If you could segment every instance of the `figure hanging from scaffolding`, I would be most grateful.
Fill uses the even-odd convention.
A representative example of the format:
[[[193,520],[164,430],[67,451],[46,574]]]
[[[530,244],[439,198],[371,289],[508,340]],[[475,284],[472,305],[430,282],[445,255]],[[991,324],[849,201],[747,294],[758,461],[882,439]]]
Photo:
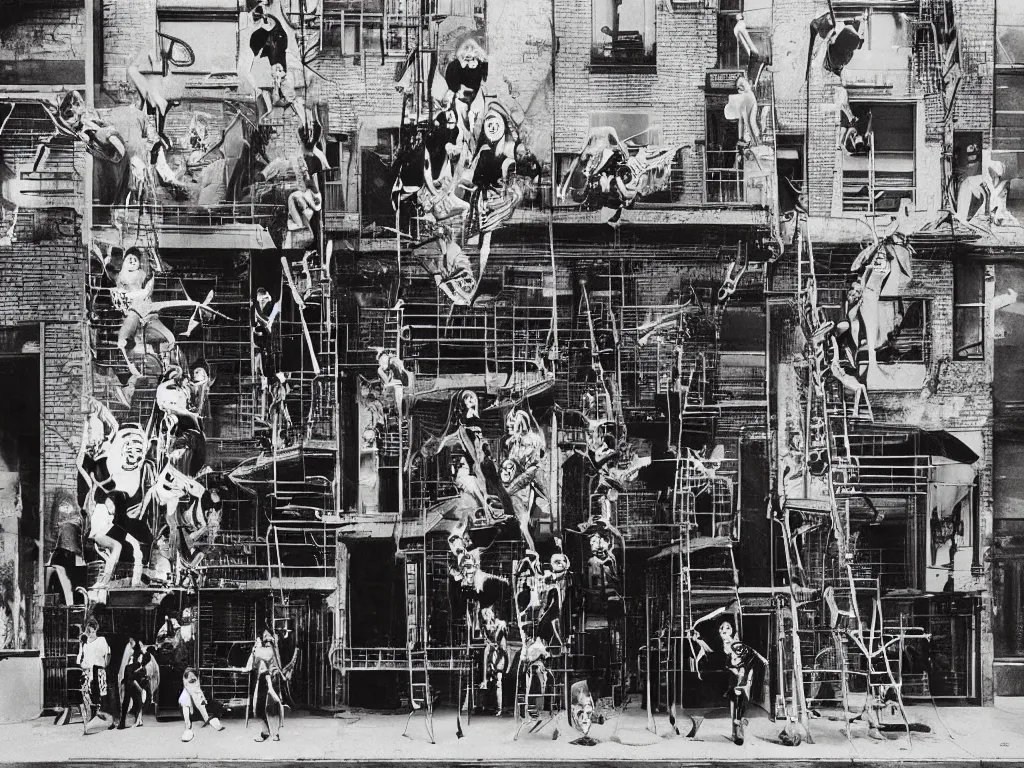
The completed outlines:
[[[413,396],[415,385],[415,376],[407,370],[403,361],[394,350],[376,347],[377,357],[377,374],[384,392],[392,391],[400,417],[405,417],[413,404]],[[407,394],[408,389],[413,391]]]
[[[506,109],[496,100],[488,104],[474,159],[467,173],[471,179],[470,210],[464,221],[464,241],[474,244],[479,238],[479,277],[483,277],[489,257],[492,233],[508,221],[540,175],[540,165],[520,142],[518,130]]]
[[[270,293],[266,288],[259,287],[252,305],[251,324],[254,349],[253,374],[258,375],[264,399],[268,393],[268,380],[275,377],[277,373],[274,324],[280,312],[281,306],[280,300],[274,303]]]
[[[156,273],[162,270],[158,255],[132,246],[117,260],[112,251],[105,255],[95,252],[114,287],[110,289],[113,306],[125,315],[118,333],[117,345],[131,373],[136,376],[142,375],[129,354],[129,347],[136,356],[145,355],[145,345],[151,342],[164,365],[170,365],[178,346],[174,335],[160,318],[159,313],[167,309],[190,308],[196,313],[203,312],[229,319],[210,306],[213,296],[211,291],[203,302],[198,302],[186,296],[186,300],[153,301]]]
[[[444,78],[433,78],[434,95],[443,110],[452,110],[456,114],[463,149],[460,153],[468,160],[474,152],[473,136],[483,111],[482,85],[488,77],[488,58],[477,32],[466,33],[457,43],[453,55],[445,69]]]
[[[547,475],[542,462],[545,456],[544,437],[539,427],[527,411],[519,409],[510,412],[506,420],[505,459],[502,464],[501,481],[510,497],[519,528],[529,550],[536,549],[530,526],[531,521],[549,521],[550,515],[546,484]]]
[[[279,370],[272,380],[271,391],[271,401],[268,411],[268,418],[273,433],[272,440],[275,446],[283,445],[290,446],[293,440],[293,423],[287,404],[287,399],[291,391],[289,375]]]
[[[483,430],[479,412],[479,400],[473,390],[463,390],[458,397],[459,423],[455,430],[445,435],[437,444],[435,453],[450,449],[450,468],[454,482],[461,492],[461,498],[457,508],[457,517],[463,524],[478,528],[495,526],[514,516],[512,500],[502,484],[498,470],[492,459],[490,449],[483,437]]]
[[[475,274],[470,260],[446,228],[440,227],[436,241],[439,247],[439,253],[428,256],[421,256],[421,263],[427,273],[431,275],[436,285],[455,306],[472,306],[479,290],[479,277]]]

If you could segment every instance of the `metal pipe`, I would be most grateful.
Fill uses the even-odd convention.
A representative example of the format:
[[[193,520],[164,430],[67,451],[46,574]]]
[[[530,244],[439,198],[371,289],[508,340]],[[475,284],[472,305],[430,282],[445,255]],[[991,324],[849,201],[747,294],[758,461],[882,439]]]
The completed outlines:
[[[37,542],[37,582],[38,610],[41,621],[43,607],[45,603],[45,550],[46,512],[45,499],[46,477],[46,453],[44,449],[45,437],[45,334],[46,324],[44,320],[39,322],[39,348],[38,357],[39,379],[39,413],[40,459],[38,497],[38,523],[39,527]],[[38,644],[42,649],[42,641]]]

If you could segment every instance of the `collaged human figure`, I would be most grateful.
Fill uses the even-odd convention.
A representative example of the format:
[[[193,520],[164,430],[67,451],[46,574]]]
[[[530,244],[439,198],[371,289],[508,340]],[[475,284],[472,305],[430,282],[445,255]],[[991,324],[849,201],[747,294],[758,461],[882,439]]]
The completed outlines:
[[[493,605],[480,608],[480,616],[485,644],[484,655],[484,679],[480,686],[480,690],[487,691],[493,688],[495,699],[495,716],[500,717],[503,713],[503,680],[510,667],[510,656],[507,642],[509,630],[507,622],[497,617]]]
[[[509,220],[540,174],[540,166],[520,142],[519,133],[508,111],[498,101],[491,101],[488,105],[472,166],[467,172],[471,181],[470,215],[465,219],[464,232],[468,235],[475,228],[480,238],[480,278],[484,275],[489,256],[492,234]]]
[[[595,597],[602,600],[610,609],[621,608],[621,579],[619,565],[615,556],[612,534],[607,530],[596,528],[589,535],[588,543],[591,555],[588,561],[588,591]]]
[[[510,412],[506,420],[505,459],[502,465],[501,480],[512,501],[513,510],[528,549],[535,550],[535,544],[529,528],[531,518],[546,519],[549,514],[549,508],[546,484],[547,473],[543,464],[545,453],[544,437],[538,426],[527,411],[517,409]]]
[[[459,425],[441,439],[437,447],[438,451],[449,450],[450,468],[454,484],[461,492],[456,514],[462,524],[477,527],[490,527],[502,522],[514,513],[510,496],[501,482],[499,472],[492,459],[490,449],[484,438],[477,395],[471,390],[464,390],[458,397]]]
[[[103,258],[103,267],[115,284],[110,297],[115,307],[125,315],[118,333],[117,347],[122,353],[130,371],[135,375],[141,375],[128,354],[129,343],[135,346],[137,333],[143,331],[143,341],[155,343],[158,353],[169,355],[177,344],[174,335],[161,320],[158,314],[159,309],[153,300],[156,272],[154,268],[155,262],[139,249],[134,247],[126,250],[119,267],[110,253]],[[166,349],[159,349],[162,343]]]
[[[465,606],[467,628],[472,636],[478,631],[480,626],[480,612],[482,607],[492,606],[497,602],[499,585],[508,583],[508,579],[485,572],[481,566],[481,559],[485,549],[473,546],[467,534],[467,526],[460,524],[454,528],[448,540],[449,548],[456,566],[448,569],[453,581],[460,586]]]
[[[120,425],[106,407],[94,399],[88,398],[79,462],[79,504],[88,513],[90,535],[106,562],[104,573],[93,589],[101,589],[109,584],[124,545],[131,544],[134,556],[133,585],[140,585],[143,567],[149,556],[149,547],[152,543],[152,533],[144,519],[142,470],[146,452],[146,436],[138,424]]]
[[[726,659],[726,667],[731,676],[731,684],[725,695],[730,703],[730,712],[732,723],[732,740],[738,745],[743,745],[745,736],[744,728],[747,723],[745,713],[750,700],[754,676],[754,662],[759,660],[767,666],[767,660],[750,646],[740,641],[737,635],[732,617],[723,617],[718,623],[718,633]],[[699,662],[705,653],[714,653],[696,628],[691,628],[688,638],[701,647],[701,652],[696,661],[699,670]]]
[[[178,703],[182,711],[185,724],[185,729],[180,740],[184,742],[190,742],[194,736],[192,725],[194,715],[198,714],[204,723],[210,725],[217,731],[223,731],[224,727],[218,717],[210,716],[206,697],[201,688],[196,671],[191,665],[184,670],[182,678],[182,690],[178,698]]]
[[[618,224],[623,209],[632,207],[639,198],[668,189],[672,162],[683,145],[661,146],[641,146],[634,156],[626,143],[636,136],[620,140],[614,128],[606,126],[591,129],[588,139],[570,167],[558,191],[559,202],[570,199],[590,210],[602,209],[602,220],[614,226]]]
[[[590,730],[595,721],[595,708],[594,699],[586,680],[574,682],[570,690],[570,724],[585,737],[589,737]]]
[[[441,227],[436,241],[440,252],[426,256],[419,258],[425,271],[431,276],[439,290],[456,306],[472,306],[477,297],[479,286],[479,276],[475,274],[472,264],[468,256],[445,228]]]
[[[205,488],[201,483],[183,470],[188,461],[188,444],[185,437],[178,437],[168,455],[166,463],[153,485],[147,492],[144,507],[154,502],[163,509],[168,532],[169,554],[175,564],[173,570],[179,583],[194,571],[219,532],[222,505],[218,490]]]
[[[259,718],[263,724],[261,734],[254,740],[258,742],[265,741],[272,736],[274,741],[280,741],[279,730],[283,724],[284,716],[283,702],[279,691],[282,674],[275,646],[275,638],[269,630],[265,630],[255,644],[244,670],[250,673],[250,700],[249,704],[253,716]]]
[[[551,655],[543,639],[536,637],[524,642],[524,649],[522,653],[522,661],[523,673],[526,678],[525,690],[526,708],[526,716],[532,719],[539,719],[541,712],[545,710],[553,717],[555,704],[549,695],[549,687],[553,685],[554,681],[553,675],[547,665]]]

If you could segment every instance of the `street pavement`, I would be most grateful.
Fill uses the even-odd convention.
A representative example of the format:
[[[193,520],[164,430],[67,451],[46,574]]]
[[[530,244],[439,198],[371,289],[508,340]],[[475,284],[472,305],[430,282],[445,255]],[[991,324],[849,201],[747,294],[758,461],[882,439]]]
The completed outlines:
[[[597,743],[591,746],[572,744],[580,735],[569,727],[564,715],[532,734],[525,727],[515,742],[515,721],[482,714],[462,723],[464,738],[458,738],[455,711],[442,709],[433,716],[435,743],[430,744],[423,716],[415,714],[404,737],[407,717],[405,713],[383,714],[349,709],[334,716],[289,715],[278,742],[255,743],[260,727],[251,721],[247,729],[241,719],[224,719],[224,731],[199,726],[190,743],[181,742],[181,719],[157,722],[148,714],[143,727],[84,736],[81,722],[57,726],[50,717],[0,727],[0,764],[55,763],[102,765],[125,761],[140,766],[180,766],[187,762],[236,765],[271,761],[278,765],[305,763],[444,763],[450,765],[544,764],[586,761],[599,763],[626,762],[720,763],[774,765],[876,765],[983,766],[992,763],[1024,763],[1024,699],[998,699],[995,708],[959,708],[918,705],[909,708],[910,721],[930,732],[888,733],[885,742],[869,738],[866,724],[854,723],[850,740],[845,736],[841,710],[824,710],[810,723],[814,743],[792,747],[776,743],[783,723],[772,722],[760,709],[751,713],[744,746],[731,743],[729,722],[724,710],[708,711],[695,739],[684,738],[690,718],[679,718],[684,736],[677,736],[665,715],[656,717],[656,735],[648,732],[645,712],[637,707],[610,713],[603,725],[594,725],[591,735]]]

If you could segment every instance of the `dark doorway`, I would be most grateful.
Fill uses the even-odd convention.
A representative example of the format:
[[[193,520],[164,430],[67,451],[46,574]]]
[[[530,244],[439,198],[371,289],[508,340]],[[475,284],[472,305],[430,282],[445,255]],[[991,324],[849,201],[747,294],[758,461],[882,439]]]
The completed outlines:
[[[0,409],[0,530],[0,591],[11,610],[15,607],[16,588],[25,601],[24,617],[31,617],[37,572],[39,524],[40,442],[40,425],[39,358],[36,354],[0,356],[0,390],[4,397],[4,407]],[[31,635],[31,628],[19,627],[16,637],[7,639],[8,647],[20,647],[21,641],[18,636],[28,639]]]

